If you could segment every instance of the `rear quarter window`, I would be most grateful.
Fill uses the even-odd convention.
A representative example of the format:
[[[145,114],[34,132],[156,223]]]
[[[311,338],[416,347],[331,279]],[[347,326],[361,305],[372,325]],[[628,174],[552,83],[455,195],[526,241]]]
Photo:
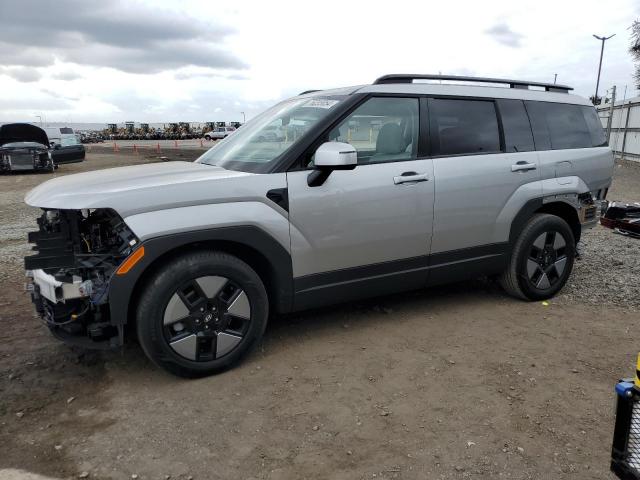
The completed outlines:
[[[526,101],[525,105],[530,119],[537,150],[585,148],[594,146],[589,128],[583,112],[583,107],[578,105],[531,101]]]
[[[582,106],[581,109],[591,137],[593,147],[607,146],[607,141],[603,126],[597,113],[595,107],[586,106]]]

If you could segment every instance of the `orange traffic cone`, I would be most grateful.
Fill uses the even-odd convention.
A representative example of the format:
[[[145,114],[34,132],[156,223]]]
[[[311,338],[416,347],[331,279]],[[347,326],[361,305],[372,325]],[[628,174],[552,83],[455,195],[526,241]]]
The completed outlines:
[[[178,142],[176,139],[174,142],[174,147],[177,148],[178,148]]]
[[[159,141],[157,144],[157,148],[156,149],[157,153],[160,153],[161,152],[160,147]]]
[[[204,140],[200,139],[200,146],[202,149],[203,145],[203,141]]]

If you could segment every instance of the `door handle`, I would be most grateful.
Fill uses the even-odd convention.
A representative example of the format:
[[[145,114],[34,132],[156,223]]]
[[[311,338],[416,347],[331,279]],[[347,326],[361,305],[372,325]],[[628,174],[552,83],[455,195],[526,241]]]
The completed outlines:
[[[534,163],[529,163],[524,161],[520,161],[510,167],[512,172],[526,171],[533,170],[537,169],[537,165]]]
[[[404,172],[402,175],[393,177],[394,184],[414,183],[428,181],[429,179],[428,174],[424,173],[425,174],[419,174],[415,172]]]

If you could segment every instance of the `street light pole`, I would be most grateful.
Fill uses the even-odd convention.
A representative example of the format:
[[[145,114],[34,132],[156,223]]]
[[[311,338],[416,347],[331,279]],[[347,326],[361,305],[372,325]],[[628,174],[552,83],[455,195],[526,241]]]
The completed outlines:
[[[602,37],[595,35],[593,35],[594,37],[602,42],[601,49],[597,79],[596,88],[594,99],[594,103],[598,101],[598,94],[602,63],[604,47],[605,41],[616,35],[614,34],[611,35],[607,37],[603,36]]]
[[[240,112],[243,116],[243,124],[247,122],[246,121],[245,112]]]

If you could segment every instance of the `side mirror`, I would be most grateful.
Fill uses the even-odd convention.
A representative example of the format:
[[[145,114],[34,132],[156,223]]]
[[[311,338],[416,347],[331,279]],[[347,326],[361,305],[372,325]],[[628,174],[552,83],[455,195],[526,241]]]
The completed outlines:
[[[319,186],[323,184],[329,176],[333,170],[353,170],[357,165],[357,151],[353,146],[347,143],[339,142],[325,142],[315,151],[314,170],[308,177],[308,185],[311,187]]]

